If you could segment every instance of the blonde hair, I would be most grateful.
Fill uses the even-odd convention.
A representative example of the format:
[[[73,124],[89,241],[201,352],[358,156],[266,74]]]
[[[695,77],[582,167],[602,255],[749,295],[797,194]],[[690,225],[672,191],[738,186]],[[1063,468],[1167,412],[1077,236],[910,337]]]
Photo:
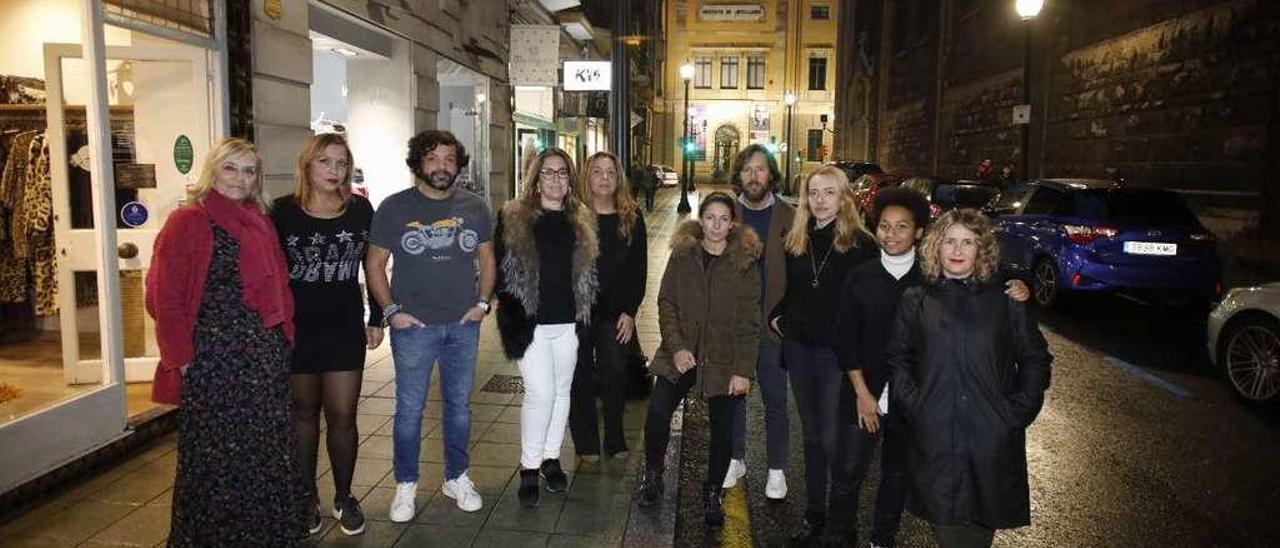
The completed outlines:
[[[961,226],[973,232],[977,237],[977,254],[975,258],[973,275],[978,281],[989,282],[998,274],[999,250],[996,239],[986,218],[973,209],[958,209],[947,212],[931,224],[920,247],[920,258],[922,272],[926,279],[934,279],[942,275],[942,265],[939,258],[942,242],[947,231],[952,227]]]
[[[326,148],[332,145],[341,145],[346,152],[348,166],[339,186],[339,192],[345,204],[351,195],[350,183],[354,169],[354,159],[349,145],[344,136],[336,133],[324,133],[311,136],[298,157],[294,177],[294,195],[299,206],[305,208],[312,196],[313,190],[309,179],[308,170],[310,163],[320,156]]]
[[[809,243],[808,224],[812,217],[807,198],[812,179],[819,177],[828,177],[836,180],[838,188],[840,207],[835,220],[834,248],[841,253],[858,246],[867,238],[872,238],[856,208],[854,196],[847,177],[841,169],[828,165],[824,165],[810,173],[803,179],[798,191],[799,202],[792,225],[784,240],[785,249],[793,256],[801,256],[808,252]]]
[[[613,194],[613,198],[619,217],[618,233],[626,243],[630,243],[632,228],[638,213],[638,207],[631,190],[628,178],[617,156],[607,151],[601,151],[594,154],[587,159],[579,179],[580,190],[578,192],[588,206],[593,208],[594,201],[591,197],[590,180],[589,172],[593,163],[600,159],[606,159],[612,162],[617,173],[617,183]]]
[[[244,155],[250,156],[254,159],[256,171],[255,188],[248,195],[245,200],[253,205],[260,211],[264,213],[268,210],[264,189],[264,177],[261,158],[254,144],[244,139],[231,137],[220,140],[212,148],[205,159],[198,179],[187,195],[190,202],[201,202],[213,190],[213,186],[219,166],[231,156]]]
[[[545,161],[552,156],[559,157],[565,163],[568,174],[567,184],[569,189],[564,202],[564,209],[567,213],[572,212],[582,203],[581,197],[578,193],[578,189],[574,182],[577,176],[572,159],[567,152],[559,148],[549,147],[539,154],[534,161],[530,163],[525,179],[525,186],[519,200],[527,207],[538,210],[542,209],[538,188],[540,181],[540,172]]]

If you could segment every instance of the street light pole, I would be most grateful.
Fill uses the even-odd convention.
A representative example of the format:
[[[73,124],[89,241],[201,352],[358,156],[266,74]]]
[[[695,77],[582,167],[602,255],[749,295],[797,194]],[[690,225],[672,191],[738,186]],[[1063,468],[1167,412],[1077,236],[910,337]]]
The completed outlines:
[[[1023,91],[1022,104],[1030,108],[1031,102],[1032,58],[1032,23],[1043,7],[1044,0],[1015,0],[1015,9],[1021,18],[1024,29],[1024,48]],[[1030,179],[1030,162],[1029,139],[1031,131],[1030,112],[1028,112],[1028,120],[1023,126],[1021,136],[1021,174],[1024,180]]]
[[[690,135],[690,116],[689,107],[690,83],[696,71],[692,64],[686,63],[679,68],[680,75],[684,82],[684,125],[683,138],[681,144],[682,163],[681,192],[680,202],[677,207],[677,212],[682,215],[691,212],[692,208],[688,200],[688,191],[692,180],[691,167],[692,163],[690,157],[689,145]]]
[[[789,195],[793,193],[791,186],[791,175],[793,148],[792,143],[792,117],[793,107],[797,100],[797,95],[789,91],[784,94],[783,100],[786,106],[786,116],[785,139],[786,151],[783,188],[783,193]]]

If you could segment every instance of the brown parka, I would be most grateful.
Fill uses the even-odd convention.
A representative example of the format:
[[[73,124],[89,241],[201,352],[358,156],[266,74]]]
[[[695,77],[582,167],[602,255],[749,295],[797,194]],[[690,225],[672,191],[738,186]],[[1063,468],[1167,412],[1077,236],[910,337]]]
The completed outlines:
[[[675,381],[680,375],[674,364],[674,355],[681,350],[688,350],[695,355],[698,386],[703,397],[708,398],[727,394],[731,375],[752,379],[755,375],[761,317],[760,312],[761,288],[756,263],[764,249],[760,239],[749,227],[738,225],[730,231],[724,253],[712,263],[709,270],[704,266],[702,245],[703,229],[696,220],[682,222],[672,237],[670,258],[664,273],[658,298],[659,320],[662,342],[650,364],[653,374]]]

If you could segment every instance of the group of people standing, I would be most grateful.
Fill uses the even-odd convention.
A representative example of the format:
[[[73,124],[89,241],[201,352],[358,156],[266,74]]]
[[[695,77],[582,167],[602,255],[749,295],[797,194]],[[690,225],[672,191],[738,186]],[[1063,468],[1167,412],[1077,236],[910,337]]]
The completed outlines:
[[[881,480],[870,538],[871,546],[893,546],[904,506],[932,524],[942,546],[989,546],[996,530],[1030,523],[1024,432],[1039,411],[1049,382],[1050,356],[1044,339],[1023,304],[1030,294],[1023,282],[998,283],[998,248],[985,218],[973,211],[950,211],[930,225],[930,207],[924,196],[902,187],[881,190],[864,225],[844,173],[833,167],[819,167],[803,179],[794,208],[772,194],[781,177],[775,159],[766,147],[754,144],[741,151],[733,165],[737,198],[717,191],[701,198],[697,219],[683,222],[672,237],[671,255],[657,300],[662,341],[650,367],[657,377],[645,424],[646,466],[639,494],[641,507],[659,504],[663,498],[663,465],[672,414],[680,400],[696,386],[710,412],[708,470],[703,489],[705,523],[712,529],[724,525],[723,492],[745,476],[745,398],[754,380],[759,386],[765,409],[767,472],[765,496],[776,501],[787,497],[788,385],[795,398],[802,429],[806,495],[804,519],[793,539],[804,545],[857,546],[858,495],[877,443],[882,443]]]
[[[351,490],[359,437],[355,420],[366,350],[379,346],[388,327],[395,377],[392,522],[408,522],[416,515],[423,418],[433,365],[438,363],[445,467],[440,491],[463,511],[478,511],[484,500],[468,475],[472,392],[481,323],[495,302],[502,347],[524,377],[518,498],[525,508],[538,504],[543,487],[554,494],[569,488],[560,453],[567,425],[581,461],[628,457],[623,418],[636,316],[645,295],[648,249],[645,223],[619,158],[605,151],[587,158],[581,177],[568,153],[551,147],[530,162],[522,191],[493,217],[483,199],[453,184],[470,158],[449,132],[427,130],[410,139],[406,161],[416,184],[385,199],[377,209],[351,191],[352,153],[341,135],[316,135],[298,156],[293,193],[267,204],[257,149],[244,139],[225,139],[212,147],[187,204],[169,216],[157,239],[145,295],[161,350],[152,399],[180,406],[178,456],[169,545],[288,545],[323,528],[316,478],[321,413],[334,486],[332,514],[344,534],[362,534],[366,519]],[[722,493],[745,476],[745,395],[758,383],[766,409],[768,499],[787,497],[788,385],[794,394],[803,432],[807,501],[802,539],[841,547],[856,543],[857,496],[876,442],[884,441],[873,545],[892,546],[904,501],[931,523],[944,546],[990,545],[993,530],[1030,521],[1023,431],[1035,418],[1048,385],[1051,356],[1023,304],[1028,292],[1019,281],[1007,289],[997,283],[995,242],[982,216],[964,211],[948,213],[929,227],[929,205],[908,190],[884,189],[864,225],[842,171],[824,166],[805,177],[795,209],[772,194],[781,173],[768,149],[752,144],[735,161],[737,197],[718,191],[702,197],[696,217],[677,226],[657,300],[662,341],[649,367],[656,377],[646,416],[641,506],[659,504],[671,417],[694,387],[710,408],[710,451],[703,495],[708,526],[723,525]]]
[[[566,423],[570,423],[576,449],[585,460],[628,456],[622,423],[629,344],[636,335],[635,317],[644,293],[647,254],[645,225],[617,157],[604,151],[589,158],[585,177],[579,181],[569,155],[555,148],[542,153],[531,168],[524,193],[503,207],[496,224],[485,201],[453,184],[469,159],[463,146],[447,131],[424,131],[409,141],[406,162],[415,179],[414,186],[387,197],[375,211],[368,200],[351,192],[352,153],[341,134],[312,136],[298,157],[293,193],[268,204],[263,185],[262,162],[252,142],[225,138],[211,149],[186,204],[170,215],[159,235],[147,279],[147,307],[156,321],[161,360],[153,385],[153,400],[179,406],[178,461],[169,545],[288,545],[323,528],[316,477],[321,413],[333,484],[332,514],[343,534],[358,535],[366,528],[363,511],[351,490],[359,437],[355,421],[366,351],[379,346],[388,327],[395,372],[396,408],[392,426],[395,496],[388,510],[392,522],[408,522],[416,515],[422,423],[432,371],[438,363],[443,411],[444,478],[439,491],[468,513],[481,509],[484,501],[468,475],[471,416],[469,397],[473,386],[480,325],[496,296],[504,351],[519,364],[526,385],[521,419],[520,502],[536,505],[542,480],[550,492],[565,491],[568,481],[558,461]],[[596,398],[603,401],[604,440],[600,441]],[[367,283],[367,311],[359,282],[362,271]]]

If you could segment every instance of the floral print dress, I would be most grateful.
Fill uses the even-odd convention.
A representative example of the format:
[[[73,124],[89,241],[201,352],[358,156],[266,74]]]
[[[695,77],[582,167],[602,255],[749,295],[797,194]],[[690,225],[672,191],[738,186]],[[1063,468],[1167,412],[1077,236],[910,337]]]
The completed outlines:
[[[169,546],[289,546],[304,532],[302,483],[293,460],[294,435],[290,416],[289,353],[286,337],[280,327],[265,329],[257,313],[245,308],[238,260],[239,244],[231,235],[214,225],[214,250],[194,332],[195,356],[183,379],[177,466]]]

